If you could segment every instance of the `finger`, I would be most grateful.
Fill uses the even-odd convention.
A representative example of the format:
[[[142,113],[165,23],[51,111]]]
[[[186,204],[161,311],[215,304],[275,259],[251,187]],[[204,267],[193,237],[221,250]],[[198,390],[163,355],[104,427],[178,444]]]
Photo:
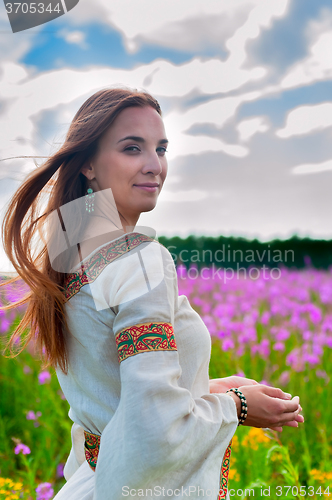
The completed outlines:
[[[294,427],[298,427],[298,425],[299,425],[297,421],[290,421],[283,424],[285,426]]]
[[[285,425],[287,423],[285,422],[290,422],[294,421],[295,423],[299,422],[297,420],[299,409],[296,411],[292,412],[284,413],[279,417],[279,421],[281,425]]]
[[[291,394],[287,393],[286,393],[279,388],[272,387],[266,386],[264,384],[265,389],[264,392],[271,397],[276,398],[287,400],[291,400],[292,398]]]
[[[281,427],[277,426],[273,426],[275,427],[269,427],[269,429],[274,430],[280,432],[282,432],[282,427],[280,426]]]
[[[284,408],[284,412],[283,413],[297,412],[298,414],[301,410],[300,409],[300,405],[296,402],[297,401],[293,399],[290,401],[284,401],[283,404]]]
[[[302,423],[304,422],[304,417],[302,415],[298,414],[295,418],[296,421]]]

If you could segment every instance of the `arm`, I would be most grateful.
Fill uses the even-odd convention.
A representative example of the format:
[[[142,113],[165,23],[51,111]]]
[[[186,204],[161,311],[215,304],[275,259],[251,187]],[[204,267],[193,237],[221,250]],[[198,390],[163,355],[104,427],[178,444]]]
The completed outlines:
[[[298,415],[302,409],[298,397],[294,397],[291,402],[286,400],[291,400],[291,395],[285,393],[280,389],[270,387],[260,384],[254,380],[236,376],[225,377],[227,378],[210,379],[210,393],[224,392],[233,387],[239,388],[246,396],[247,391],[241,390],[247,386],[261,386],[249,392],[248,396],[250,401],[250,416],[249,413],[249,402],[248,405],[248,416],[244,424],[259,427],[263,427],[266,425],[261,419],[262,414],[259,408],[256,409],[257,404],[262,405],[264,410],[268,406],[271,411],[271,415],[266,415],[270,420],[269,428],[276,430],[282,431],[282,426],[298,427],[298,423],[304,423],[303,415]],[[240,400],[233,392],[229,393],[237,405],[238,415],[240,410]],[[272,401],[271,398],[278,398],[286,402],[276,401]],[[275,423],[270,419],[274,417]]]
[[[259,383],[254,380],[243,377],[237,376],[231,376],[227,377],[214,379],[210,379],[209,384],[210,389],[210,393],[218,393],[225,392],[232,388],[238,388],[245,385],[256,385]]]
[[[215,457],[216,469],[220,469],[221,461],[238,424],[236,405],[229,394],[207,394],[194,399],[190,391],[178,385],[182,370],[180,364],[173,327],[178,298],[175,271],[172,257],[158,270],[152,244],[141,250],[141,261],[147,263],[144,274],[133,258],[119,262],[112,275],[112,289],[107,298],[116,315],[113,326],[118,352],[121,386],[120,403],[113,417],[103,431],[96,470],[96,498],[110,498],[108,492],[112,491],[112,498],[121,498],[123,485],[134,489],[145,488],[164,477],[175,477],[179,472],[201,470],[207,457],[211,454]],[[163,279],[158,279],[158,273],[164,272]],[[147,277],[150,290],[145,291]],[[167,260],[168,255],[163,255],[163,259]],[[133,300],[126,300],[130,295]],[[206,474],[212,473],[207,469]]]

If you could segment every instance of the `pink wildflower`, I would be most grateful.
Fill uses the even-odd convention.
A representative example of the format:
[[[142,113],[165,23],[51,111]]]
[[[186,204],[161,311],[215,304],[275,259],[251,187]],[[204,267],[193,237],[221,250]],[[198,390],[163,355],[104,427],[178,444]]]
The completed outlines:
[[[271,386],[271,385],[268,381],[264,380],[263,380],[259,383],[267,386]]]
[[[270,320],[271,315],[269,311],[265,311],[265,313],[264,311],[261,317],[261,320],[260,320],[263,325],[267,325]]]
[[[327,384],[330,380],[330,378],[324,370],[322,370],[318,369],[317,371],[316,369],[316,376],[320,378],[324,378]]]
[[[41,483],[36,489],[37,496],[37,500],[48,500],[52,498],[54,493],[54,491],[51,483],[45,482],[46,483]]]
[[[47,371],[41,371],[38,376],[39,384],[43,384],[48,383],[51,379],[51,374]]]
[[[325,341],[326,345],[330,348],[332,348],[332,337],[329,337],[327,336]]]
[[[281,327],[276,335],[276,340],[280,341],[287,340],[290,336],[290,332],[286,329]]]
[[[2,333],[4,333],[8,332],[9,329],[11,325],[11,322],[7,319],[6,318],[2,320],[0,329]]]
[[[15,447],[14,453],[17,454],[19,454],[21,451],[23,455],[30,454],[31,452],[31,451],[28,446],[25,445],[21,443]]]
[[[283,351],[285,350],[285,346],[283,342],[276,342],[273,346],[273,350],[278,351]]]
[[[43,414],[39,411],[35,413],[32,411],[28,411],[27,416],[26,414],[26,419],[29,420],[36,420]],[[38,423],[37,427],[39,425]]]
[[[64,463],[59,463],[56,470],[56,474],[58,478],[64,477],[63,476]]]
[[[243,345],[241,345],[236,352],[236,356],[240,357],[244,354],[245,350]]]
[[[290,372],[287,370],[282,372],[279,378],[279,383],[282,385],[287,385],[289,383],[290,379]]]
[[[310,303],[305,306],[305,307],[309,314],[311,322],[315,324],[320,323],[322,319],[322,312],[320,308],[316,305],[312,303]]]
[[[228,338],[226,338],[222,343],[222,349],[223,351],[227,351],[234,348],[234,343],[232,339]]]
[[[302,335],[303,339],[306,341],[311,339],[312,337],[312,332],[309,330],[307,330],[303,332]]]
[[[307,362],[312,366],[318,365],[320,361],[319,357],[315,354],[305,353],[303,355],[303,361],[306,362]]]

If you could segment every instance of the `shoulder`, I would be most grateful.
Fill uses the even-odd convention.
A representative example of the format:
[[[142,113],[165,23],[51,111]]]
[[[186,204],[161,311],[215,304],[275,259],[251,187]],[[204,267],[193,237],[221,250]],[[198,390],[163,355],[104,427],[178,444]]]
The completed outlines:
[[[92,285],[96,281],[101,282],[106,279],[110,272],[113,276],[118,275],[123,275],[125,270],[132,271],[143,249],[145,255],[153,253],[158,254],[156,249],[161,245],[152,238],[144,234],[138,233],[130,233],[122,236],[103,245],[81,261],[71,272],[67,273],[64,283],[64,293],[67,301],[80,290],[83,286],[88,284]],[[156,258],[153,258],[150,263],[155,262]],[[149,250],[145,249],[150,246]]]
[[[108,286],[104,287],[108,296],[108,300],[116,304],[122,303],[124,299],[127,301],[136,297],[152,293],[160,292],[177,284],[175,266],[170,252],[156,240],[150,239],[132,247],[129,251],[125,253],[108,266],[104,276]]]
[[[176,282],[176,272],[173,259],[169,251],[155,239],[142,233],[132,232],[104,245],[82,262],[80,267],[75,271],[67,275],[64,286],[67,301],[85,285],[90,285],[91,290],[99,289],[99,293],[105,292],[108,297],[116,295],[121,289],[128,294],[130,289],[135,294],[154,289],[165,279],[169,282]]]

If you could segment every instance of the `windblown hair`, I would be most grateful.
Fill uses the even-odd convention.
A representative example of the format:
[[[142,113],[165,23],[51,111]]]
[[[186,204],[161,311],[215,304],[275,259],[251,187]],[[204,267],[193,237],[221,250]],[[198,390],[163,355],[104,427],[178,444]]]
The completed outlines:
[[[2,237],[5,253],[19,275],[0,284],[0,286],[8,285],[21,279],[28,285],[29,291],[23,298],[0,308],[6,310],[27,304],[24,316],[15,330],[6,340],[3,355],[9,347],[11,357],[15,357],[22,352],[30,341],[34,342],[35,351],[40,355],[43,370],[50,366],[55,368],[59,367],[64,373],[68,373],[68,354],[66,350],[66,330],[69,331],[64,308],[65,301],[64,288],[66,273],[57,271],[52,268],[46,243],[35,257],[31,252],[34,246],[32,241],[37,231],[41,234],[41,230],[47,217],[56,210],[59,215],[59,208],[68,203],[85,195],[88,185],[88,180],[80,171],[84,164],[96,154],[99,140],[124,108],[151,106],[161,115],[159,103],[148,93],[127,88],[111,88],[98,91],[86,100],[76,114],[70,126],[64,143],[58,151],[47,159],[45,163],[30,173],[11,199],[5,214],[2,226]],[[40,215],[42,197],[50,193],[45,212]],[[13,345],[19,343],[18,352],[13,353]],[[23,337],[25,331],[29,332]]]

